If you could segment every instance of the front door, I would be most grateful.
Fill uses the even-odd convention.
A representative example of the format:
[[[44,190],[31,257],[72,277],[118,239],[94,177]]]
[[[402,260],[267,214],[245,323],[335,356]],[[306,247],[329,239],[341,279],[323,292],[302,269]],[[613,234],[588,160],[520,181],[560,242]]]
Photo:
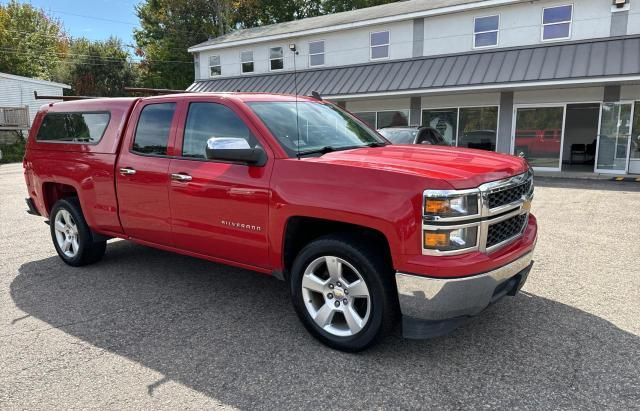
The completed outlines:
[[[268,226],[269,180],[273,163],[270,159],[263,167],[206,160],[205,153],[206,141],[212,137],[238,137],[246,139],[252,148],[260,143],[240,115],[225,104],[199,99],[189,103],[185,124],[179,127],[176,143],[180,155],[171,161],[169,173],[172,177],[170,195],[174,240],[177,247],[205,255],[258,267],[268,267]]]
[[[601,109],[600,130],[599,130],[595,169],[596,172],[622,174],[626,173],[629,157],[629,147],[631,139],[631,130],[633,114],[633,104],[626,102],[609,102],[602,104]]]
[[[147,104],[136,109],[131,118],[138,118],[135,130],[127,132],[116,167],[116,180],[120,220],[125,233],[133,238],[163,245],[172,245],[169,200],[169,170],[170,160],[168,151],[174,128],[173,122],[176,105],[173,101],[155,104]]]

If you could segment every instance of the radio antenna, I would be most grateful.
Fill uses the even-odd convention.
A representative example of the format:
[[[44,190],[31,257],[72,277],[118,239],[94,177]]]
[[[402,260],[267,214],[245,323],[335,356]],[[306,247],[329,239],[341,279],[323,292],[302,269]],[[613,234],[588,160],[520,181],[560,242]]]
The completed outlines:
[[[300,132],[299,121],[298,98],[297,76],[296,61],[296,56],[298,53],[295,43],[290,43],[289,46],[290,51],[293,52],[293,65],[294,85],[295,99],[296,121],[296,131],[297,135],[296,154],[299,161],[300,159]]]

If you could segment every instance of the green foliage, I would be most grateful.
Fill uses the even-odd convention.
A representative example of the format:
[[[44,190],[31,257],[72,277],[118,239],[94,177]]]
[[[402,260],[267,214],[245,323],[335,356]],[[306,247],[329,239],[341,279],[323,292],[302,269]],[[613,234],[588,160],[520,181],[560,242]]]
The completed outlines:
[[[76,38],[71,41],[69,52],[60,74],[60,80],[71,85],[73,94],[93,96],[120,96],[124,95],[123,87],[134,85],[135,74],[127,52],[121,41],[116,38],[112,37],[103,41],[91,41],[85,38]]]
[[[29,77],[51,80],[55,79],[59,67],[68,49],[68,38],[60,22],[48,15],[42,10],[25,3],[19,3],[15,0],[11,0],[5,5],[0,4],[0,72],[4,72]]]
[[[9,163],[22,162],[24,155],[26,142],[24,137],[21,132],[16,142],[12,144],[0,144],[0,150],[2,153],[2,158],[0,159],[0,163]]]
[[[134,37],[138,48],[135,53],[143,58],[141,69],[144,86],[161,88],[184,89],[193,82],[194,72],[193,56],[186,51],[188,47],[207,40],[208,36],[215,36],[225,31],[228,27],[228,3],[224,0],[146,0],[136,6],[136,13],[140,20],[140,29],[134,31]]]

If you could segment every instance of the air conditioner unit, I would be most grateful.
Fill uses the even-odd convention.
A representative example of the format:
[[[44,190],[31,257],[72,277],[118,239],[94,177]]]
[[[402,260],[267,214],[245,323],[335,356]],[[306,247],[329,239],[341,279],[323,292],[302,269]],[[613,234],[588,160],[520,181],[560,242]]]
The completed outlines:
[[[630,0],[613,0],[613,5],[617,8],[624,8],[626,4],[628,4]]]

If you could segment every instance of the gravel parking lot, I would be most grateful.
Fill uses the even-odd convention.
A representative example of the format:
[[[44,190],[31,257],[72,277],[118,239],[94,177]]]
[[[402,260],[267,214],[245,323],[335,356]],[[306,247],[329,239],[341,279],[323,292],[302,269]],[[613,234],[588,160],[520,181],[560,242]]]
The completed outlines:
[[[262,275],[143,247],[122,241],[112,241],[103,262],[81,269],[68,268],[56,255],[43,219],[25,214],[25,191],[21,165],[0,166],[0,409],[68,409],[72,408],[147,409],[205,408],[326,409],[425,408],[640,409],[640,183],[539,180],[533,210],[541,223],[536,263],[522,294],[505,299],[448,337],[414,342],[393,336],[371,350],[355,356],[325,348],[306,333],[293,312],[284,283]]]

